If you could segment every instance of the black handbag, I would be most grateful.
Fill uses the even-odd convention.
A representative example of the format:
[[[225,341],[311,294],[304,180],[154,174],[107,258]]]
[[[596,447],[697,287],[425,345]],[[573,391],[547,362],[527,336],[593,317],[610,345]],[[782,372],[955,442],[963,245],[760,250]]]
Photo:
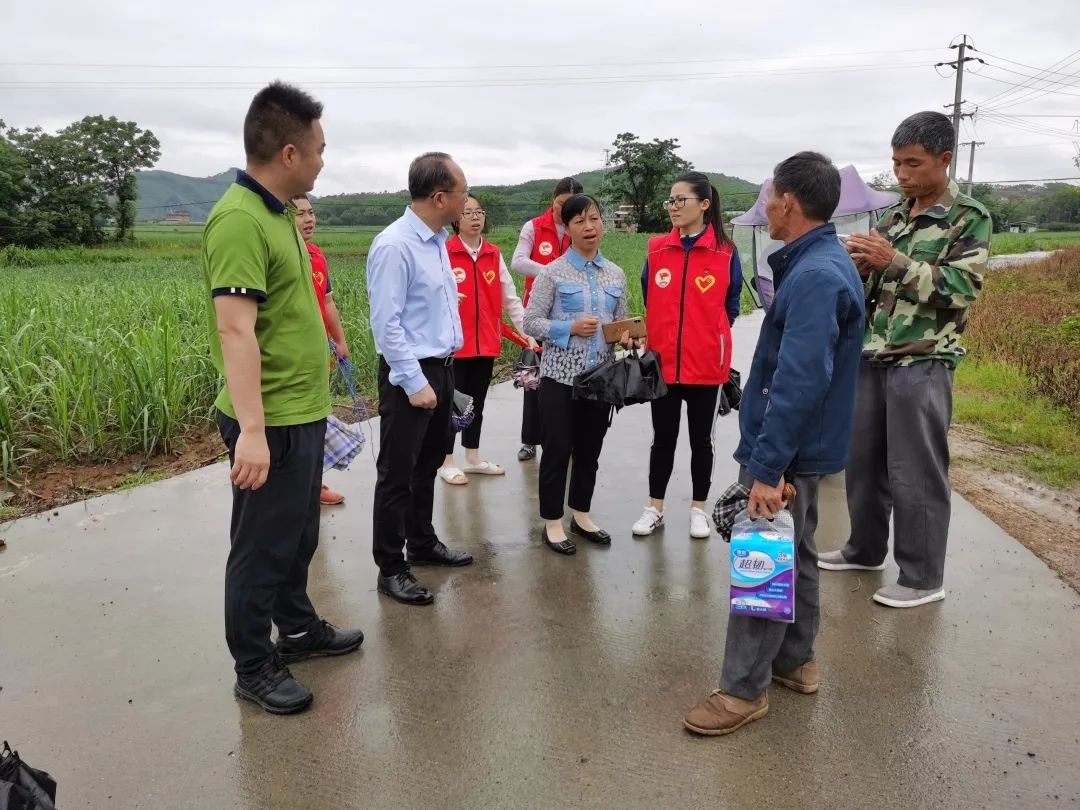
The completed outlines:
[[[56,782],[48,773],[31,767],[21,760],[18,753],[10,748],[6,740],[0,753],[0,810],[55,810]]]
[[[729,369],[729,380],[723,384],[720,391],[718,413],[721,417],[730,413],[734,410],[738,410],[741,403],[741,373],[734,369]]]
[[[540,372],[540,357],[537,351],[530,348],[523,348],[511,374],[515,388],[523,388],[527,390],[537,390],[539,386]]]

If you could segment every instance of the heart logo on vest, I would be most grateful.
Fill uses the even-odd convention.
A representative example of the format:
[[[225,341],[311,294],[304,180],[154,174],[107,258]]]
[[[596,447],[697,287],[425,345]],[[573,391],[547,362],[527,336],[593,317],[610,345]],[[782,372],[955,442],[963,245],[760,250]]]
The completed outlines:
[[[313,274],[314,280],[317,286],[321,288],[325,285],[325,278],[324,274],[320,271],[315,271]]]
[[[654,279],[656,286],[662,289],[667,287],[671,281],[671,272],[666,268],[661,268],[656,273]]]
[[[460,284],[464,282],[466,278],[466,274],[464,269],[459,267],[453,267],[453,273],[454,277],[457,283]]]
[[[551,243],[546,241],[542,241],[538,247],[538,251],[541,255],[546,257],[551,255],[553,251],[553,247]]]
[[[488,270],[483,273],[484,279],[489,285],[493,283],[496,273],[492,270]]]
[[[715,285],[716,281],[715,276],[710,275],[695,277],[695,283],[700,292],[704,294]]]

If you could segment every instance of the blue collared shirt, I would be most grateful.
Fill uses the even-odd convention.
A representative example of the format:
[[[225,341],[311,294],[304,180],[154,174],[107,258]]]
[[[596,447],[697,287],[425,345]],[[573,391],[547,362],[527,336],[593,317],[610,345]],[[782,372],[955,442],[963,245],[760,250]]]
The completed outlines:
[[[409,207],[402,216],[384,230],[373,241],[368,255],[366,279],[370,308],[370,322],[376,347],[390,367],[389,381],[411,395],[421,390],[428,382],[419,365],[421,359],[447,357],[463,346],[463,336],[458,307],[457,288],[445,247],[448,236],[444,230],[432,231]]]
[[[606,297],[602,302],[601,290],[597,280],[597,270],[604,267],[604,257],[598,252],[595,258],[590,260],[585,258],[571,246],[564,255],[571,265],[580,272],[585,273],[588,281],[588,288],[585,312],[602,319],[605,313],[602,309],[601,304],[607,305]],[[599,354],[606,349],[601,329],[598,329],[590,341],[589,350],[587,357],[587,368],[597,365]],[[564,349],[569,342],[571,321],[562,321],[552,326],[552,339]]]

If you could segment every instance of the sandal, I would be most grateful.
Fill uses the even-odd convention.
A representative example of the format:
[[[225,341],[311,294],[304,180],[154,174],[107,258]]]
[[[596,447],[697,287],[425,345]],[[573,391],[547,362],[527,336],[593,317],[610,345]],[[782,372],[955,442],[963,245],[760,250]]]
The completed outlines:
[[[505,474],[505,470],[496,464],[485,460],[475,465],[467,465],[463,468],[465,473],[496,476]]]
[[[439,467],[439,476],[445,483],[453,485],[463,485],[468,483],[468,479],[463,471],[456,467]]]

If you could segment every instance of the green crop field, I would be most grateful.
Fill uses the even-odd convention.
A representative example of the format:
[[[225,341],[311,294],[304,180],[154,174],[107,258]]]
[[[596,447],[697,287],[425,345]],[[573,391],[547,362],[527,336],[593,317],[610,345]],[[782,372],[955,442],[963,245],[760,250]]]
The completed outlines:
[[[150,225],[140,228],[134,246],[46,250],[0,249],[0,476],[12,477],[31,460],[106,461],[131,452],[150,454],[169,450],[176,439],[192,428],[209,428],[219,379],[209,360],[205,305],[199,257],[201,225]],[[364,276],[366,253],[378,227],[321,228],[316,238],[326,253],[359,378],[360,391],[370,400],[375,399],[376,353],[370,332]],[[648,236],[611,232],[604,237],[603,252],[628,273],[629,311],[638,315],[643,309],[638,279]],[[1041,249],[1080,241],[1080,234],[995,235],[994,253]],[[518,236],[516,229],[498,228],[490,236],[509,260]],[[516,348],[506,343],[498,366],[503,369],[516,357]],[[744,290],[744,312],[750,307]]]
[[[131,452],[150,454],[167,450],[186,430],[209,426],[220,379],[209,361],[205,301],[199,256],[201,226],[153,226],[140,229],[135,246],[123,248],[36,250],[0,248],[0,476],[13,477],[31,461],[106,461]],[[370,331],[364,277],[366,252],[378,228],[320,229],[317,240],[325,251],[353,357],[360,372],[360,389],[370,400],[375,396],[376,354]],[[604,254],[628,271],[631,312],[642,312],[639,274],[647,236],[616,233],[604,237]],[[508,260],[517,241],[515,230],[501,229],[491,235]],[[517,348],[507,343],[500,363],[504,366],[516,358]]]

